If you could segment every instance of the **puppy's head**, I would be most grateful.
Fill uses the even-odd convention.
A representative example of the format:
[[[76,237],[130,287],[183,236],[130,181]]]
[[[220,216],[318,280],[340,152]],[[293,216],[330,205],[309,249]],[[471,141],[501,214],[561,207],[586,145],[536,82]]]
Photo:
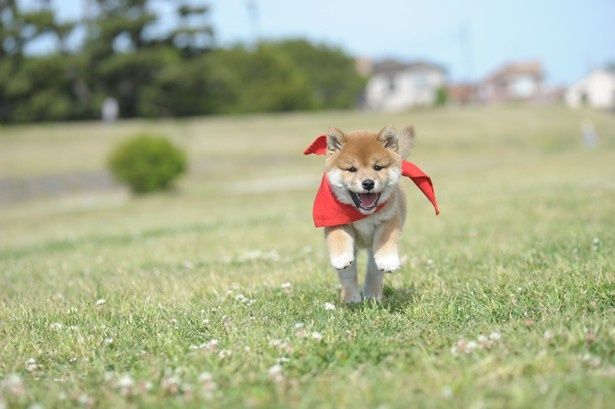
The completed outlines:
[[[346,133],[336,128],[329,129],[327,133],[327,158],[325,171],[334,194],[340,202],[355,206],[362,214],[369,214],[375,211],[378,205],[385,202],[393,191],[399,180],[401,173],[401,160],[408,152],[412,144],[413,136],[413,131],[411,127],[405,128],[402,132],[398,132],[393,126],[387,126],[379,132],[357,131]]]

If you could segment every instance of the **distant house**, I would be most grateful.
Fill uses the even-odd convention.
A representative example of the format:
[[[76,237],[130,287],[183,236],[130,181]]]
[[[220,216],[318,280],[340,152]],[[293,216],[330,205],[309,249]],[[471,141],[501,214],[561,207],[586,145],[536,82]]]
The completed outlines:
[[[372,65],[372,74],[368,80],[365,91],[365,106],[371,109],[394,111],[402,110],[417,106],[431,106],[436,102],[438,90],[446,85],[446,72],[444,68],[438,65],[426,62],[415,62],[405,63],[393,60],[386,60]]]
[[[447,90],[448,96],[448,100],[451,104],[458,105],[466,105],[478,103],[479,99],[478,86],[474,84],[470,83],[460,83],[448,86]]]
[[[584,106],[600,109],[611,109],[615,108],[615,71],[604,69],[597,69],[592,71],[586,76],[568,88],[565,95],[565,100],[567,105],[573,108],[578,108]]]
[[[520,62],[508,64],[501,67],[486,78],[479,87],[479,96],[481,100],[488,103],[492,103],[516,101],[526,101],[537,100],[541,98],[543,88],[542,84],[544,76],[541,64],[536,61],[530,61],[528,62]]]

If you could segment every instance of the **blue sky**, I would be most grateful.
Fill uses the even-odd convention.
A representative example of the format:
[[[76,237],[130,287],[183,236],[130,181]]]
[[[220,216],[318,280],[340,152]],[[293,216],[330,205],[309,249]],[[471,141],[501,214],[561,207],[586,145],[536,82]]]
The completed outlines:
[[[340,46],[355,55],[375,58],[394,57],[405,59],[427,59],[446,65],[453,80],[478,79],[506,61],[533,59],[542,60],[550,84],[565,84],[577,79],[590,69],[615,60],[615,0],[527,0],[507,1],[469,0],[465,1],[441,0],[424,1],[382,0],[375,2],[355,0],[320,0],[302,1],[280,0],[252,0],[259,5],[258,33],[263,38],[303,37]],[[228,44],[239,41],[252,41],[255,31],[248,14],[248,0],[214,0],[204,2],[212,6],[211,18],[219,44]],[[51,0],[63,18],[79,18],[83,10],[83,0]],[[170,22],[169,0],[155,0],[156,8],[163,14],[165,23]],[[36,46],[37,51],[44,51],[50,44],[42,42]],[[22,0],[28,4],[34,0]]]

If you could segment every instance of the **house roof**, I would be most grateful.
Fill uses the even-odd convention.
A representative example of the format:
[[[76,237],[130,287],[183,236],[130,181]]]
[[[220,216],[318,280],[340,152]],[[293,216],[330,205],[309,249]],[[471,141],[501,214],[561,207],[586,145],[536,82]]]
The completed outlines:
[[[446,74],[446,69],[442,66],[437,64],[425,61],[416,61],[404,62],[392,59],[386,59],[378,62],[373,65],[373,74],[388,74],[400,71],[413,70],[436,70]]]
[[[521,75],[527,75],[539,79],[543,78],[544,74],[541,63],[538,61],[525,61],[523,62],[516,62],[503,65],[486,78],[487,82],[504,80],[511,77],[515,77]]]

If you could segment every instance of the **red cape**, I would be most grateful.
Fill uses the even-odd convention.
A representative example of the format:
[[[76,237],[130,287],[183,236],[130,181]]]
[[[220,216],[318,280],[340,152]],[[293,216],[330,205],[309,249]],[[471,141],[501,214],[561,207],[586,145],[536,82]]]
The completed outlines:
[[[324,174],[314,202],[313,211],[313,216],[315,227],[327,227],[348,224],[362,219],[368,216],[360,212],[353,206],[339,202],[332,191],[326,176]],[[423,193],[432,204],[435,210],[436,214],[440,214],[432,183],[430,177],[415,165],[402,159],[402,175],[410,178]],[[322,155],[326,155],[326,136],[320,135],[304,152],[305,155],[311,154]],[[379,211],[386,203],[382,203],[375,211]]]

